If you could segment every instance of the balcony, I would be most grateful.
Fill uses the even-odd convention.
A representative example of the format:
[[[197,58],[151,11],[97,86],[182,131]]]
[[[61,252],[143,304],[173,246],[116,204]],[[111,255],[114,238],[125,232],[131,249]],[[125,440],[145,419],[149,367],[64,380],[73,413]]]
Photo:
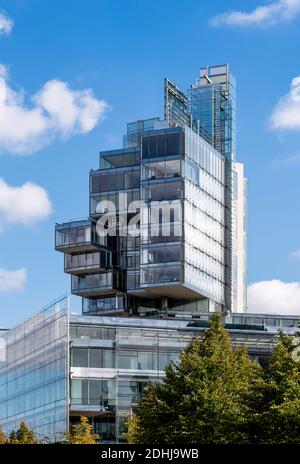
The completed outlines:
[[[146,202],[157,201],[163,201],[180,200],[182,197],[183,188],[182,183],[182,179],[179,177],[175,179],[172,178],[160,179],[153,181],[145,181],[149,183],[143,183],[141,192],[142,196],[142,200]]]
[[[124,312],[125,308],[124,301],[124,296],[120,295],[109,296],[101,298],[83,298],[82,303],[82,313],[88,315],[100,315],[104,313],[115,313]]]
[[[88,220],[81,221],[77,221],[61,224],[56,224],[55,233],[55,250],[71,254],[79,252],[97,251],[102,246],[106,246],[107,242],[107,238],[98,236],[95,224]]]
[[[72,275],[72,293],[79,296],[86,297],[98,296],[115,293],[116,292],[121,292],[124,286],[123,282],[124,278],[122,273],[117,271],[111,271],[107,272],[98,274],[91,274],[79,276]]]
[[[176,299],[185,299],[197,298],[198,294],[187,287],[183,283],[183,270],[181,261],[171,263],[157,264],[141,265],[141,277],[140,290],[144,289],[149,297],[168,297]],[[129,293],[138,295],[138,291],[130,291]]]
[[[107,272],[111,268],[112,264],[112,252],[104,249],[101,249],[100,251],[84,253],[80,254],[65,254],[64,267],[64,272],[75,275],[91,273],[103,272]]]
[[[179,262],[177,263],[164,263],[164,265],[155,265],[141,266],[141,287],[155,285],[165,285],[177,283],[181,282],[182,278],[182,274],[181,263]]]
[[[134,189],[138,189],[140,186],[140,168],[137,166],[127,168],[115,169],[99,170],[90,172],[90,194],[96,194],[106,192],[120,191]]]
[[[142,164],[142,181],[147,181],[158,180],[181,177],[181,158],[177,157],[173,159],[164,158],[160,158],[157,160],[148,162],[144,160]]]

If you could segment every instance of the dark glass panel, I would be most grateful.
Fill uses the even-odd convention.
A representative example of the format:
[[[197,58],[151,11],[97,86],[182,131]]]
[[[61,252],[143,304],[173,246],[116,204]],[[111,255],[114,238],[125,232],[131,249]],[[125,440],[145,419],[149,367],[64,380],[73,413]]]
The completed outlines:
[[[73,348],[72,351],[72,366],[77,367],[88,367],[88,349],[82,348]]]

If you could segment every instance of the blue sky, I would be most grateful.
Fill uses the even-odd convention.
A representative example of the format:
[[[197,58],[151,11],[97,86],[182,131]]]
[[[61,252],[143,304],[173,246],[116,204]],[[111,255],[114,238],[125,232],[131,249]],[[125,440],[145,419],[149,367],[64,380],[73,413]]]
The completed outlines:
[[[62,255],[54,251],[54,223],[88,215],[88,173],[90,168],[97,168],[99,150],[120,147],[126,122],[163,114],[163,78],[168,77],[184,90],[198,76],[200,66],[228,62],[237,79],[238,111],[238,159],[244,163],[249,183],[249,254],[248,279],[252,289],[252,309],[261,310],[262,294],[267,295],[275,312],[300,312],[300,240],[299,236],[300,112],[299,101],[289,94],[292,81],[300,75],[300,4],[299,0],[251,1],[164,0],[158,3],[141,0],[73,0],[0,0],[0,64],[0,74],[7,87],[11,105],[25,111],[12,123],[5,116],[1,133],[1,104],[0,109],[0,225],[0,325],[8,326],[25,318],[56,297],[70,290],[69,276],[64,276]],[[53,109],[49,97],[57,94],[73,100],[69,121],[63,119],[58,96]],[[33,202],[20,212],[17,207],[13,217],[9,215],[8,205],[19,196]],[[14,24],[2,21],[9,17]],[[215,16],[229,12],[241,12],[220,16]]]

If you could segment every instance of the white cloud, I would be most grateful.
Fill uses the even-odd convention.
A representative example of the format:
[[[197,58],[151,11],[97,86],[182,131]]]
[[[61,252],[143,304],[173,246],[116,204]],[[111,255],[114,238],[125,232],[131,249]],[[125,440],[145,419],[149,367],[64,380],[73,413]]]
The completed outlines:
[[[4,179],[0,178],[0,231],[6,224],[15,224],[30,225],[47,218],[52,213],[52,206],[47,191],[33,182],[27,182],[19,187],[11,186],[6,183]]]
[[[45,83],[41,90],[31,98],[32,105],[25,105],[23,92],[16,92],[7,85],[7,70],[2,64],[0,70],[0,151],[18,155],[31,153],[50,143],[56,136],[65,140],[75,134],[85,134],[91,131],[103,117],[108,106],[104,100],[98,100],[90,89],[80,90],[72,90],[67,83],[59,80],[51,80]]]
[[[284,282],[280,280],[274,279],[275,280],[255,282],[248,287],[248,313],[263,313],[295,315],[300,315],[300,282]]]
[[[5,78],[3,79],[7,79],[8,77],[8,71],[6,67],[5,65],[4,67],[4,65],[0,63],[0,77]]]
[[[300,0],[278,0],[266,6],[260,6],[250,12],[238,11],[227,12],[213,17],[210,21],[211,25],[216,26],[224,25],[231,26],[249,26],[253,25],[268,26],[273,26],[278,23],[291,20],[300,14]]]
[[[0,268],[0,292],[13,291],[19,291],[23,289],[27,279],[27,272],[26,268],[22,268],[17,270],[9,270],[2,268]]]
[[[286,95],[281,98],[275,107],[271,116],[270,120],[270,124],[271,128],[276,129],[293,129],[300,130],[300,75],[292,79],[290,91]]]
[[[14,24],[13,22],[6,13],[2,11],[1,13],[0,11],[0,35],[9,35],[12,29]]]

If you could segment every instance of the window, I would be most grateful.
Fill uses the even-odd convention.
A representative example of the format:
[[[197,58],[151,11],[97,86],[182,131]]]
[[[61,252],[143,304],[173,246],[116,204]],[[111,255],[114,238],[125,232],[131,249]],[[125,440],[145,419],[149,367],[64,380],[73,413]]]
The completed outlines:
[[[143,179],[150,179],[148,180],[157,179],[162,179],[166,178],[179,177],[181,173],[180,163],[180,159],[172,160],[166,160],[164,161],[159,161],[155,162],[147,163],[143,165]]]
[[[147,370],[152,370],[154,369],[153,358],[153,353],[151,352],[138,352],[138,369]]]
[[[124,352],[120,352],[119,359],[119,368],[122,369],[137,369],[137,352],[131,351],[122,351]]]
[[[83,348],[72,348],[72,366],[77,367],[103,368],[115,368],[115,352],[109,349],[95,348],[89,348],[91,349]]]
[[[163,182],[152,184],[146,185],[148,186],[143,186],[142,193],[142,199],[146,201],[154,201],[171,200],[180,199],[181,197],[182,185],[180,181],[173,181],[171,182]]]
[[[166,154],[169,155],[179,155],[180,153],[180,134],[181,133],[177,132],[172,134],[167,134],[166,139]]]
[[[142,250],[142,264],[154,264],[166,262],[177,262],[181,261],[181,245],[169,245],[168,247],[162,246],[156,247],[146,248]]]
[[[89,380],[89,404],[100,404],[102,399],[102,381],[96,380]]]
[[[181,280],[181,266],[177,265],[178,266],[174,266],[148,267],[141,267],[142,274],[141,283],[144,284],[167,283],[168,282],[176,282]]]
[[[118,385],[118,393],[119,405],[125,407],[137,402],[137,382],[135,381],[120,381]]]
[[[73,348],[72,351],[72,366],[77,367],[88,367],[88,349],[82,348]]]
[[[96,416],[94,419],[94,431],[95,433],[100,435],[103,440],[115,440],[115,417],[111,417],[106,415],[98,417]]]
[[[142,139],[142,158],[161,157],[167,155],[180,155],[181,151],[181,133],[178,131],[172,133],[168,132],[164,134],[151,136],[144,136]]]
[[[159,353],[159,370],[164,370],[166,367],[169,361],[168,358],[168,353]]]
[[[107,410],[111,408],[115,405],[115,382],[106,380],[82,380],[76,379],[71,381],[71,402],[74,404],[82,404],[99,405]]]
[[[73,404],[88,404],[88,380],[72,380],[71,383],[71,400]]]
[[[102,350],[100,349],[89,349],[89,367],[96,368],[102,368]]]
[[[103,367],[106,368],[114,368],[115,366],[115,352],[111,350],[103,350]]]

